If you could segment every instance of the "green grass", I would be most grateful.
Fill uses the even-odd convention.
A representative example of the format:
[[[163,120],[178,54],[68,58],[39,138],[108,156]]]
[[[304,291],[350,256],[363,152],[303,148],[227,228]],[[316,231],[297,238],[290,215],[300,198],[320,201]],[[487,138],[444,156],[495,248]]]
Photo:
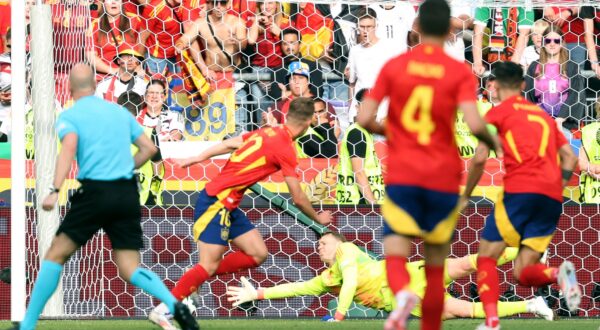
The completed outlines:
[[[241,329],[245,330],[294,329],[349,329],[362,330],[383,328],[383,320],[350,320],[339,323],[327,323],[316,320],[298,320],[290,319],[278,320],[268,319],[264,320],[260,319],[246,320],[236,319],[234,320],[198,320],[202,329],[217,329],[230,330]],[[82,329],[89,330],[110,330],[114,329],[139,330],[143,329],[156,330],[161,330],[147,321],[139,320],[118,320],[92,321],[70,320],[68,321],[41,321],[37,329],[42,330],[61,330],[65,329],[72,330]],[[565,319],[552,322],[538,319],[512,319],[502,320],[502,328],[508,330],[518,329],[531,330],[598,330],[600,325],[600,319]],[[481,323],[481,320],[451,320],[444,323],[443,329],[452,330],[471,330]],[[12,323],[5,321],[0,321],[0,329],[9,329]],[[418,329],[418,321],[412,320],[409,329],[414,330]]]

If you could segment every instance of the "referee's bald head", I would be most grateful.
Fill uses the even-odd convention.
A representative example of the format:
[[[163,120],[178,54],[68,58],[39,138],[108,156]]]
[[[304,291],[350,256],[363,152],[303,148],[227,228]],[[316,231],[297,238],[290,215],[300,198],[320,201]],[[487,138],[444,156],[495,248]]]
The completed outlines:
[[[88,65],[84,63],[76,63],[71,69],[69,77],[70,91],[73,98],[76,99],[80,97],[89,95],[94,94],[96,88],[96,84],[94,72],[92,68]]]

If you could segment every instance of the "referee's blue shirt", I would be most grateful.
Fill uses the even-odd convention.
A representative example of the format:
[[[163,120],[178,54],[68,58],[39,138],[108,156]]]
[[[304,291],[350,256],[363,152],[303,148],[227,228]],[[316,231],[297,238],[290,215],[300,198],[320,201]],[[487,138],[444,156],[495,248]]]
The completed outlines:
[[[99,180],[103,181],[123,179],[129,179],[133,177],[134,163],[130,145],[144,132],[142,128],[128,111],[116,104],[108,102],[95,96],[87,96],[80,99],[68,110],[59,115],[56,125],[56,130],[61,141],[66,134],[74,133],[78,136],[77,151],[76,155],[79,168],[78,179]]]

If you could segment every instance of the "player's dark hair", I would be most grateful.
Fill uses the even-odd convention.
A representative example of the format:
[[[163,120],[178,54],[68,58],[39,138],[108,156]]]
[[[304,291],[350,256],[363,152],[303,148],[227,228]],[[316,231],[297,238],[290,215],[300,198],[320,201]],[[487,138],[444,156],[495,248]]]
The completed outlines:
[[[290,34],[296,35],[298,40],[301,40],[301,35],[299,31],[297,29],[293,28],[286,28],[281,32],[281,36],[283,40],[283,36]]]
[[[337,239],[342,242],[347,242],[347,239],[341,234],[337,232],[329,231],[330,232],[326,232],[321,235],[321,238],[326,236],[329,235],[333,236]]]
[[[511,62],[500,62],[495,64],[493,68],[492,75],[500,88],[521,89],[522,83],[524,80],[524,74],[522,66],[518,64]]]
[[[358,91],[355,96],[355,100],[359,102],[362,102],[365,96],[370,90],[366,88],[363,88]]]
[[[291,121],[304,122],[311,119],[314,114],[314,100],[310,98],[304,97],[299,97],[293,99],[290,103],[288,112],[286,116],[287,121]]]
[[[449,33],[450,27],[450,8],[446,0],[425,0],[420,7],[419,12],[419,18],[418,22],[420,31],[425,35],[437,37],[444,37]]]
[[[366,7],[362,7],[358,9],[357,9],[355,13],[355,17],[356,16],[358,21],[368,18],[375,20],[377,20],[377,13],[372,8]]]
[[[132,91],[128,91],[121,94],[118,98],[116,103],[127,109],[133,116],[137,116],[142,107],[144,102],[143,98],[139,94]]]

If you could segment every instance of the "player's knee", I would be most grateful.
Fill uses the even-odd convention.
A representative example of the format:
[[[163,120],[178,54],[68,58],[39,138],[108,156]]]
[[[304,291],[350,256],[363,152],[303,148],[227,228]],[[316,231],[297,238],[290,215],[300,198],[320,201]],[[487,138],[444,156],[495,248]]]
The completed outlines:
[[[45,256],[45,259],[52,262],[60,264],[65,264],[68,260],[70,256],[70,253],[61,248],[60,245],[54,244],[52,244],[50,248],[47,252]]]
[[[262,264],[267,258],[268,256],[268,252],[266,248],[264,249],[260,249],[255,252],[252,256],[255,261],[258,265]]]
[[[51,262],[63,265],[68,260],[69,256],[56,250],[50,249],[47,253],[45,257],[45,260],[51,261]]]

